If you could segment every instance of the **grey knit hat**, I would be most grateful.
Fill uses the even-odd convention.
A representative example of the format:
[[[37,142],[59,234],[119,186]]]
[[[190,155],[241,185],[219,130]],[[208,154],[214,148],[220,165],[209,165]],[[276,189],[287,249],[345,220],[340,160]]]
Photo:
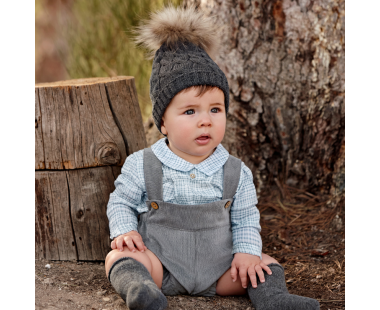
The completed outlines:
[[[175,8],[171,6],[161,11],[151,14],[151,19],[138,28],[136,41],[152,51],[150,56],[154,56],[150,81],[150,96],[153,106],[152,114],[157,128],[161,132],[161,119],[168,105],[176,94],[184,89],[198,85],[209,85],[219,87],[224,92],[226,113],[228,112],[229,100],[229,87],[225,74],[211,58],[217,51],[219,44],[219,30],[213,19],[204,15],[193,7],[187,8]]]

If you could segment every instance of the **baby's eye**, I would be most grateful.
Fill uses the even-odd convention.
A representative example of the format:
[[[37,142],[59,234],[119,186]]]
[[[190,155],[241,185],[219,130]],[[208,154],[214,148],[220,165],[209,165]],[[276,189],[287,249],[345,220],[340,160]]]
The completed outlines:
[[[191,115],[195,113],[196,112],[192,109],[190,109],[186,111],[185,112],[186,115]]]
[[[213,113],[218,113],[220,110],[220,108],[212,108],[211,111]]]

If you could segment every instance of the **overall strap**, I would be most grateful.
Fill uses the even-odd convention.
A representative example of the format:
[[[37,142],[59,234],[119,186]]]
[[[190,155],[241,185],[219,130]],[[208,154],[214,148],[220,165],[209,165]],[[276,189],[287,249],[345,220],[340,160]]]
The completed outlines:
[[[156,200],[163,201],[163,187],[162,182],[163,176],[162,169],[162,165],[161,161],[157,158],[150,147],[144,149],[144,157],[143,162],[145,183],[147,195],[149,200]]]
[[[231,155],[229,155],[229,157],[227,161],[224,166],[223,192],[223,198],[221,199],[228,199],[233,198],[237,190],[238,184],[239,184],[241,169],[241,160]]]

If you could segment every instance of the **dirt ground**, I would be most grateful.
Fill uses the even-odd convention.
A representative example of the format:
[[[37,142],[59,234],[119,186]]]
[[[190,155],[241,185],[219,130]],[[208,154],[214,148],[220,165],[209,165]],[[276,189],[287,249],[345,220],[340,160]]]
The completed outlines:
[[[328,208],[329,202],[320,197],[288,188],[282,190],[283,200],[276,195],[261,200],[259,204],[262,220],[263,251],[277,259],[285,267],[287,286],[290,293],[318,299],[322,309],[345,309],[345,256],[344,211],[343,207]],[[104,262],[76,262],[35,260],[35,309],[40,310],[67,309],[128,309],[109,283],[105,275]],[[254,310],[248,296],[232,297],[195,297],[182,295],[168,298],[168,310],[219,309]],[[49,263],[50,268],[45,267]]]

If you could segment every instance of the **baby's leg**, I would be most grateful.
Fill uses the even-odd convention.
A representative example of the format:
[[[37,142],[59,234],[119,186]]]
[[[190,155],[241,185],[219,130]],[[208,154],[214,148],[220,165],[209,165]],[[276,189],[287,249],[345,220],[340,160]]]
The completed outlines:
[[[142,253],[142,252],[136,250],[134,253],[129,250],[128,247],[124,246],[124,250],[121,252],[118,250],[113,250],[109,252],[106,258],[105,263],[106,275],[108,276],[110,269],[115,262],[121,258],[126,257],[130,257],[143,264],[149,272],[158,288],[161,288],[162,284],[163,274],[163,269],[162,265],[160,261],[155,254],[148,249]]]
[[[242,286],[239,274],[237,276],[237,280],[236,282],[232,282],[231,273],[231,268],[225,272],[218,281],[217,283],[216,290],[216,294],[223,296],[242,295],[246,294],[246,289],[242,287]],[[262,261],[266,264],[274,263],[279,264],[275,259],[266,254],[262,253]]]
[[[160,290],[162,284],[163,272],[162,264],[159,260],[151,251],[147,250],[143,253],[138,251],[132,252],[125,246],[123,251],[113,250],[107,255],[105,264],[106,272],[111,283],[115,289],[125,301],[129,309],[161,310],[166,308],[167,304],[166,298]]]

